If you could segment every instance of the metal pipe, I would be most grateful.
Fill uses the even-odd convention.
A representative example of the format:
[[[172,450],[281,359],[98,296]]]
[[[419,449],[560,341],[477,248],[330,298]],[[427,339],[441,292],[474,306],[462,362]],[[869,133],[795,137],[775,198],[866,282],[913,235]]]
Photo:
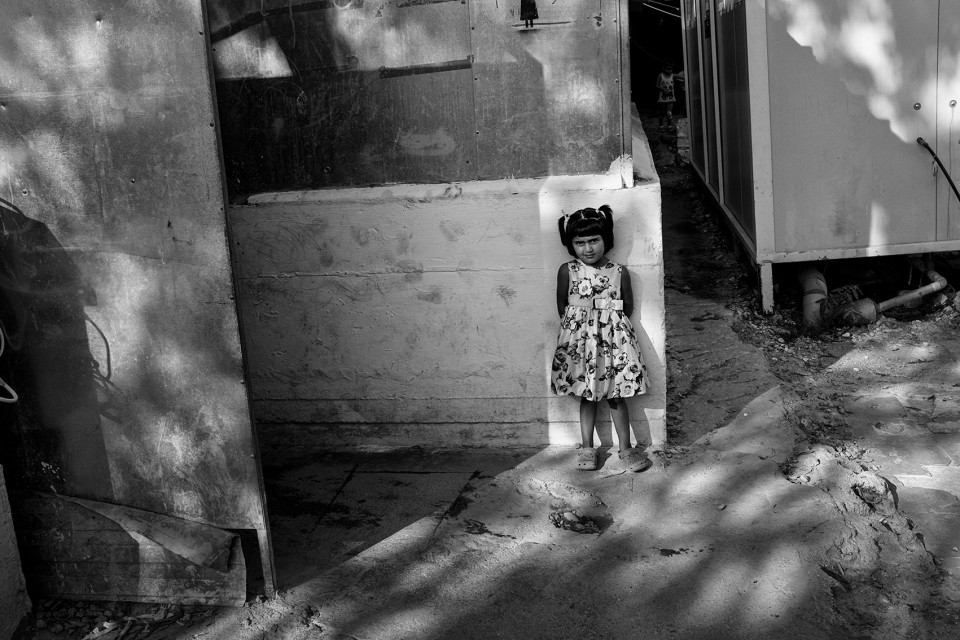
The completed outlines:
[[[842,324],[855,326],[871,324],[877,320],[880,313],[913,300],[919,299],[931,293],[939,291],[947,286],[947,281],[930,266],[928,261],[915,260],[913,263],[915,268],[924,273],[932,282],[919,288],[877,304],[872,299],[861,299],[844,306],[837,314],[837,321]]]
[[[931,283],[891,299],[887,300],[876,305],[877,311],[879,313],[900,305],[912,300],[919,299],[931,293],[941,290],[947,286],[947,280],[931,268],[925,269],[925,274]],[[919,270],[924,271],[924,267],[918,263],[914,264]]]
[[[803,293],[803,322],[806,327],[815,327],[820,325],[823,319],[822,314],[823,301],[827,298],[828,290],[823,274],[816,267],[807,267],[800,273],[799,278]]]
[[[960,193],[950,174],[938,156],[926,141],[922,137],[918,137],[917,142],[931,154],[947,179],[949,184],[959,201],[960,199]]]

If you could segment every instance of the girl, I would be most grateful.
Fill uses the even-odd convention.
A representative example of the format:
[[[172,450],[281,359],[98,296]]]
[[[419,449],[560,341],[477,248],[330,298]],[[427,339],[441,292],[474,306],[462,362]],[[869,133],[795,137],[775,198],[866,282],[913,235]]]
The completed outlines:
[[[592,470],[598,467],[598,453],[592,444],[599,402],[605,400],[610,409],[620,445],[619,457],[631,471],[643,471],[651,463],[642,451],[632,447],[628,409],[625,398],[646,392],[646,373],[634,329],[629,317],[633,309],[633,294],[628,271],[605,256],[614,246],[612,210],[604,204],[599,209],[585,208],[558,220],[561,240],[574,259],[560,266],[557,278],[557,303],[562,322],[552,366],[551,387],[554,394],[580,396],[581,447],[577,451],[577,469]]]

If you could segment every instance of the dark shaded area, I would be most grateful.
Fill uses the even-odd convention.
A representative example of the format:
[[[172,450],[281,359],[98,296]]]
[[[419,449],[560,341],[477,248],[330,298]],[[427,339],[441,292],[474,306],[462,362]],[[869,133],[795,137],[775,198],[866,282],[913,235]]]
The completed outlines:
[[[281,588],[289,588],[316,577],[410,525],[421,520],[434,529],[445,518],[457,517],[471,502],[469,496],[477,480],[489,479],[531,456],[535,451],[478,449],[459,451],[432,451],[417,447],[380,452],[341,452],[321,451],[308,447],[279,454],[267,444],[264,459],[264,476],[278,579]]]
[[[46,225],[25,215],[13,203],[0,202],[0,329],[4,334],[5,349],[0,359],[0,376],[18,393],[18,403],[0,403],[0,462],[6,470],[11,489],[53,490],[77,496],[108,500],[112,495],[107,458],[101,431],[94,375],[102,376],[90,353],[83,304],[96,304],[95,296],[69,255]]]
[[[631,99],[640,111],[657,108],[658,91],[655,85],[656,79],[664,64],[672,64],[675,74],[684,71],[684,63],[681,20],[667,13],[680,14],[679,1],[669,0],[659,4],[675,7],[663,10],[648,7],[640,0],[629,0]],[[686,111],[686,98],[683,80],[676,82],[676,104],[674,108],[674,115],[684,115]]]

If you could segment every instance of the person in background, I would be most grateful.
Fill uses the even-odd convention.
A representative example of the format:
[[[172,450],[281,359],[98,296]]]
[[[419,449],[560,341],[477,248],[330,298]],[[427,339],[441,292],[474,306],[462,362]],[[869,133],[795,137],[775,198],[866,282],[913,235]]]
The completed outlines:
[[[658,90],[658,122],[660,131],[673,127],[673,108],[676,99],[674,86],[675,82],[675,78],[672,65],[668,63],[665,63],[660,74],[658,74],[656,81],[656,87]]]

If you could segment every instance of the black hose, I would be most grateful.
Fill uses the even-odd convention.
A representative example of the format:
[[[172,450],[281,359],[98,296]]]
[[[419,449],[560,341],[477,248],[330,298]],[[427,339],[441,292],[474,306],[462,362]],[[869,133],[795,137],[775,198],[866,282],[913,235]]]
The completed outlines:
[[[916,141],[930,153],[940,168],[947,179],[954,193],[960,201],[960,193],[950,174],[937,155],[927,142],[922,137],[918,137]]]

